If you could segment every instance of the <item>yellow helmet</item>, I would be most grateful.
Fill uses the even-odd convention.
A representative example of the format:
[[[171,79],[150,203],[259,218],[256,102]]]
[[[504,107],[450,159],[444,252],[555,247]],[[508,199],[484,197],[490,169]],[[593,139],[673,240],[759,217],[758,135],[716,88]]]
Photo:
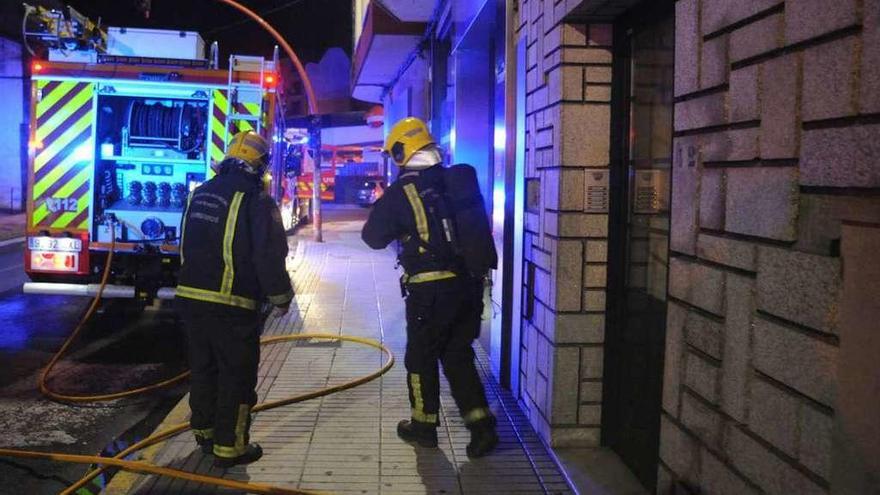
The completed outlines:
[[[393,126],[386,139],[383,149],[393,160],[398,166],[403,167],[416,152],[430,145],[435,145],[436,142],[430,133],[425,122],[418,118],[414,117],[408,117],[399,121]]]
[[[253,131],[245,131],[235,134],[229,144],[225,158],[234,158],[242,160],[255,170],[265,166],[269,152],[269,144],[265,138]]]

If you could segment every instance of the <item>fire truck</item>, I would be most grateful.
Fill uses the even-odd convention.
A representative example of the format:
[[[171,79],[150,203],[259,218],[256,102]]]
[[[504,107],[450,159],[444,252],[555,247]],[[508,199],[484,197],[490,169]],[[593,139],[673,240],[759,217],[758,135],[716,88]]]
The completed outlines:
[[[25,270],[32,281],[24,285],[24,293],[41,294],[95,295],[99,277],[111,248],[114,253],[109,282],[102,297],[131,298],[145,302],[173,297],[179,263],[180,226],[189,193],[215,173],[213,167],[223,158],[228,141],[238,131],[255,130],[273,143],[271,166],[264,182],[281,207],[287,228],[299,220],[294,180],[288,179],[285,168],[288,146],[284,138],[277,48],[273,57],[231,55],[226,70],[219,67],[216,42],[206,51],[204,40],[195,32],[98,26],[72,9],[60,11],[27,6],[25,43],[42,45],[47,55],[32,61]]]

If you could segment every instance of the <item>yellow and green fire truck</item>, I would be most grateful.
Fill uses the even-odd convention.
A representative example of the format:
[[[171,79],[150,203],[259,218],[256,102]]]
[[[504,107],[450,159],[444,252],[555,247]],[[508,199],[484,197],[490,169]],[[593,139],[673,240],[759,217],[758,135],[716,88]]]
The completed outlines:
[[[31,280],[23,286],[26,293],[94,295],[110,248],[114,251],[110,282],[103,292],[104,297],[132,298],[144,301],[173,297],[178,265],[179,228],[189,192],[213,174],[212,166],[222,159],[227,143],[238,130],[257,130],[275,144],[268,183],[290,226],[297,199],[284,173],[286,147],[279,94],[277,49],[274,58],[232,55],[227,69],[218,68],[216,43],[206,58],[204,43],[197,33],[160,30],[109,28],[107,32],[75,33],[81,43],[77,46],[44,22],[41,31],[59,39],[50,44],[46,57],[32,62],[25,269]]]

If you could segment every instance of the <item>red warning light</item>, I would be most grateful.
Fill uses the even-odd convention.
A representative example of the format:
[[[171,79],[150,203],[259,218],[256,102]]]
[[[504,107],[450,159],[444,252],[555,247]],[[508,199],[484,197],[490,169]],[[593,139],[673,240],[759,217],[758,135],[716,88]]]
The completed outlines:
[[[34,73],[38,73],[42,71],[43,70],[43,66],[42,64],[38,62],[34,62],[32,65],[32,72]]]
[[[276,82],[276,77],[272,74],[267,74],[264,79],[265,83],[267,87],[274,87]]]

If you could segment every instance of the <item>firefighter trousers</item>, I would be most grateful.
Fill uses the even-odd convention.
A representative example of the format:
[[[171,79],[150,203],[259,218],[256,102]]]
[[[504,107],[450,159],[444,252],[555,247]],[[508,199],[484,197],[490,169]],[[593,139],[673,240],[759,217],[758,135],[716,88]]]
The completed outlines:
[[[190,406],[192,413],[190,423],[197,438],[214,440],[214,455],[224,457],[236,457],[243,454],[249,441],[250,410],[257,401],[256,389],[260,350],[261,321],[257,312],[188,300],[181,310],[189,341],[189,361],[191,372]]]
[[[478,281],[458,278],[408,285],[406,302],[407,342],[404,362],[408,373],[408,387],[413,422],[438,426],[440,380],[437,362],[442,364],[444,373],[449,383],[452,395],[467,426],[494,421],[487,404],[484,390],[475,366],[475,358],[472,343],[479,335],[482,309],[482,289]]]

